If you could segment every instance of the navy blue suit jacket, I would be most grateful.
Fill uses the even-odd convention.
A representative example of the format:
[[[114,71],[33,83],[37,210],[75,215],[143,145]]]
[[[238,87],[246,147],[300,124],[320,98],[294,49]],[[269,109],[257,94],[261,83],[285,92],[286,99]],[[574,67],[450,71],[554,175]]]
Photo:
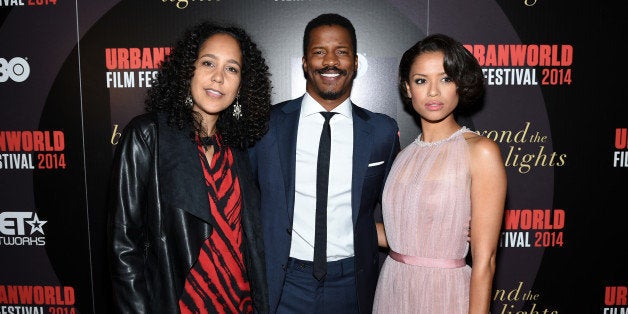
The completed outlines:
[[[271,114],[268,133],[252,148],[250,153],[253,171],[259,182],[261,194],[261,216],[266,256],[267,275],[271,313],[276,311],[284,284],[286,267],[290,252],[294,206],[296,142],[302,97],[274,105]],[[357,295],[360,313],[371,313],[373,300],[379,269],[377,236],[375,226],[374,211],[380,200],[385,181],[394,159],[400,148],[397,122],[387,115],[369,111],[352,104],[353,124],[353,138],[352,207]],[[376,165],[380,160],[384,163]]]

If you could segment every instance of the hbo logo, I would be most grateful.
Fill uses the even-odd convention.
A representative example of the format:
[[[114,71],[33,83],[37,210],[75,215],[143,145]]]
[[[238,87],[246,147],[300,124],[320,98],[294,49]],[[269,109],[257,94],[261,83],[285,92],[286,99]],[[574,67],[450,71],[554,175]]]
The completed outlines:
[[[27,61],[23,58],[19,57],[15,57],[9,61],[3,58],[0,58],[0,83],[5,82],[10,78],[12,80],[16,82],[23,82],[29,77],[30,73],[30,67]]]

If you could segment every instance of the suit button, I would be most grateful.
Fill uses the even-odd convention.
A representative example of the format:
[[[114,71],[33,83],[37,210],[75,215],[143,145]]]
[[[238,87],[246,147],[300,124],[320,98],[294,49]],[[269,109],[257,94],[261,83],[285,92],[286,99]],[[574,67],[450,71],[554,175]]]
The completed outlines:
[[[286,231],[288,235],[291,235],[292,229],[291,228],[287,228]]]

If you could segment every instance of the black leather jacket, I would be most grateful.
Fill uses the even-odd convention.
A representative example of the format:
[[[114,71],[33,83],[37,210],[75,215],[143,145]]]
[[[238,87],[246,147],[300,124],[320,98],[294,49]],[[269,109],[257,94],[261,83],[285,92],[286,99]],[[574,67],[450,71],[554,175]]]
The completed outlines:
[[[179,313],[178,301],[183,289],[188,272],[197,259],[201,246],[212,230],[207,194],[196,145],[190,141],[186,131],[179,131],[168,126],[162,114],[144,114],[133,119],[124,130],[114,157],[109,205],[108,238],[112,278],[114,311],[121,313]],[[236,173],[240,181],[242,197],[242,220],[244,235],[243,254],[251,287],[254,307],[257,313],[268,313],[268,301],[263,244],[259,214],[259,190],[251,175],[248,157],[244,151],[232,148]]]

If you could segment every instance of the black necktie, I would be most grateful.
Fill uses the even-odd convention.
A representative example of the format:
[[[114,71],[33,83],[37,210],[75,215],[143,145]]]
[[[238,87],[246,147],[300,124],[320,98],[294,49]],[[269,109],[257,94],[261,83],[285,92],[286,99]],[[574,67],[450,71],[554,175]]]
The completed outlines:
[[[320,112],[325,119],[321,133],[318,152],[317,167],[316,200],[315,238],[314,248],[313,269],[313,274],[316,279],[320,281],[324,279],[326,275],[326,244],[327,232],[326,228],[327,216],[327,204],[328,192],[329,170],[330,157],[331,133],[329,121],[336,112]]]

